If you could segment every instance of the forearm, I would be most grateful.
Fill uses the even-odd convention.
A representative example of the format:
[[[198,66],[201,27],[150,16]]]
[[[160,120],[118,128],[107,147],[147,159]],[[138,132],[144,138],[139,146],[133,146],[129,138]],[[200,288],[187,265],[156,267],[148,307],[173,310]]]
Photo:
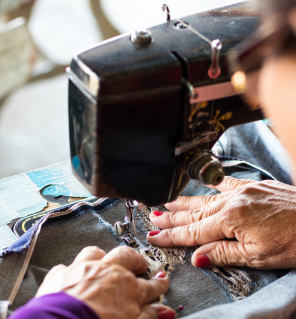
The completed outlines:
[[[91,309],[83,302],[70,296],[65,293],[57,293],[31,299],[28,303],[14,312],[10,317],[10,319],[31,319],[33,318],[44,319],[99,319],[95,312]]]

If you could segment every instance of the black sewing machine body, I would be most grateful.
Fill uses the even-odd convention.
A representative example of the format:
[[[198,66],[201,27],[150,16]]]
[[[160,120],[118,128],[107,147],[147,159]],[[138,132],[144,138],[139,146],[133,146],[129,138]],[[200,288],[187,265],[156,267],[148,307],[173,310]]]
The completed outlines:
[[[211,62],[211,45],[174,19],[149,29],[153,40],[148,44],[132,44],[130,35],[121,36],[104,42],[95,47],[78,54],[73,60],[69,72],[69,113],[71,160],[74,174],[93,195],[100,197],[117,197],[134,199],[149,206],[154,206],[174,200],[182,191],[190,180],[188,173],[188,163],[210,149],[227,128],[236,125],[262,119],[261,111],[234,93],[225,94],[232,89],[228,61],[228,51],[252,33],[259,25],[261,15],[246,4],[239,4],[181,18],[190,26],[211,40],[220,39],[223,45],[220,53],[219,64],[222,73],[215,80],[208,75]],[[204,142],[179,153],[176,148],[204,136]],[[193,93],[191,85],[195,88]]]

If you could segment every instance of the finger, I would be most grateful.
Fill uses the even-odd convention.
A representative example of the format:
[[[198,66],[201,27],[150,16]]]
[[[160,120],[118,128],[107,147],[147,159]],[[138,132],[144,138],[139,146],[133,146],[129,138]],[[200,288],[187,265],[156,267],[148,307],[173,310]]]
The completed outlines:
[[[139,314],[138,319],[172,319],[176,318],[176,312],[170,308],[164,305],[156,304],[152,304],[150,305],[142,306],[140,316]]]
[[[133,249],[129,247],[123,246],[119,246],[110,251],[104,258],[103,256],[102,262],[112,264],[116,264],[126,268],[127,270],[131,271],[136,274],[142,274],[147,271],[148,266],[147,261],[139,254]]]
[[[222,226],[223,218],[220,218],[219,213],[214,215],[193,224],[178,227],[164,230],[160,231],[152,231],[148,232],[147,236],[147,240],[152,244],[163,247],[188,246],[203,245],[215,241],[223,239],[226,237],[223,231]]]
[[[82,249],[82,250],[76,257],[71,265],[72,266],[77,266],[80,264],[81,264],[86,261],[92,261],[101,260],[106,254],[106,252],[96,246],[89,246]]]
[[[141,293],[139,296],[139,301],[140,305],[144,305],[152,302],[158,299],[162,294],[166,293],[169,287],[169,278],[166,272],[162,271],[158,273],[150,280],[147,280],[139,278],[138,280]]]
[[[222,183],[216,186],[211,185],[207,187],[209,187],[213,189],[215,189],[221,192],[227,192],[231,191],[248,184],[253,183],[256,181],[245,179],[237,179],[229,176],[225,176],[222,182]]]
[[[225,200],[219,200],[205,207],[201,208],[197,210],[190,210],[174,212],[169,211],[165,212],[155,211],[150,214],[150,218],[151,222],[159,228],[164,229],[187,225],[192,224],[215,214],[219,212],[224,206],[226,202]]]
[[[54,276],[59,273],[67,267],[63,264],[58,264],[60,265],[57,265],[52,268],[51,269],[47,274],[45,277],[45,280],[47,277]]]
[[[64,265],[60,264],[52,268],[45,277],[37,292],[35,297],[39,297],[44,295],[58,292],[62,290],[62,285],[64,277],[64,271],[67,267]]]
[[[178,199],[173,202],[169,203],[166,203],[165,206],[168,210],[173,211],[193,210],[201,208],[214,202],[218,200],[226,198],[230,193],[225,192],[225,193],[215,195],[211,196],[193,196],[189,197],[185,196],[179,196]]]
[[[60,278],[64,276],[64,269],[65,271],[67,267],[65,265],[61,264],[54,266],[47,274],[44,278],[43,283],[46,282],[50,282],[58,277],[60,277]]]
[[[245,246],[241,243],[237,241],[223,240],[224,241],[219,241],[208,244],[201,247],[194,252],[191,259],[193,266],[198,267],[217,266],[221,267],[232,266],[248,266],[247,258],[248,254],[245,249]]]

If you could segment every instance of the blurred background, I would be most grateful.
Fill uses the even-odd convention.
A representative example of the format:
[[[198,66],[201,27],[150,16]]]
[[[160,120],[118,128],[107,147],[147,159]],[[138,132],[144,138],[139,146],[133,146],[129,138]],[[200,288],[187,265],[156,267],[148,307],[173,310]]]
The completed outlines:
[[[154,0],[0,0],[0,178],[6,177],[25,172],[69,159],[67,104],[67,77],[65,69],[71,61],[73,54],[106,39],[122,33],[128,33],[139,27],[146,27],[165,22],[166,16],[160,8],[164,1]],[[239,0],[165,0],[170,8],[172,19],[233,3],[239,2]]]

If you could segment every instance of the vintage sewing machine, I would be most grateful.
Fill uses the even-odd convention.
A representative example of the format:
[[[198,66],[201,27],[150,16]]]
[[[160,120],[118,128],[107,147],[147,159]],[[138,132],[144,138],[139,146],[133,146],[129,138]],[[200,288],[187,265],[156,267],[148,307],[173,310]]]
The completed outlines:
[[[69,79],[69,110],[71,157],[73,171],[75,175],[92,194],[99,197],[127,198],[127,215],[124,223],[118,222],[115,227],[119,235],[134,232],[138,202],[148,206],[154,206],[173,201],[184,189],[191,179],[197,180],[206,185],[220,183],[224,176],[221,164],[211,151],[212,147],[226,129],[232,126],[262,119],[262,114],[258,106],[242,98],[231,82],[232,73],[229,67],[229,51],[255,31],[260,22],[261,15],[247,2],[185,17],[181,19],[171,19],[168,6],[162,8],[167,11],[167,21],[147,30],[143,29],[105,41],[76,55],[68,69]]]

